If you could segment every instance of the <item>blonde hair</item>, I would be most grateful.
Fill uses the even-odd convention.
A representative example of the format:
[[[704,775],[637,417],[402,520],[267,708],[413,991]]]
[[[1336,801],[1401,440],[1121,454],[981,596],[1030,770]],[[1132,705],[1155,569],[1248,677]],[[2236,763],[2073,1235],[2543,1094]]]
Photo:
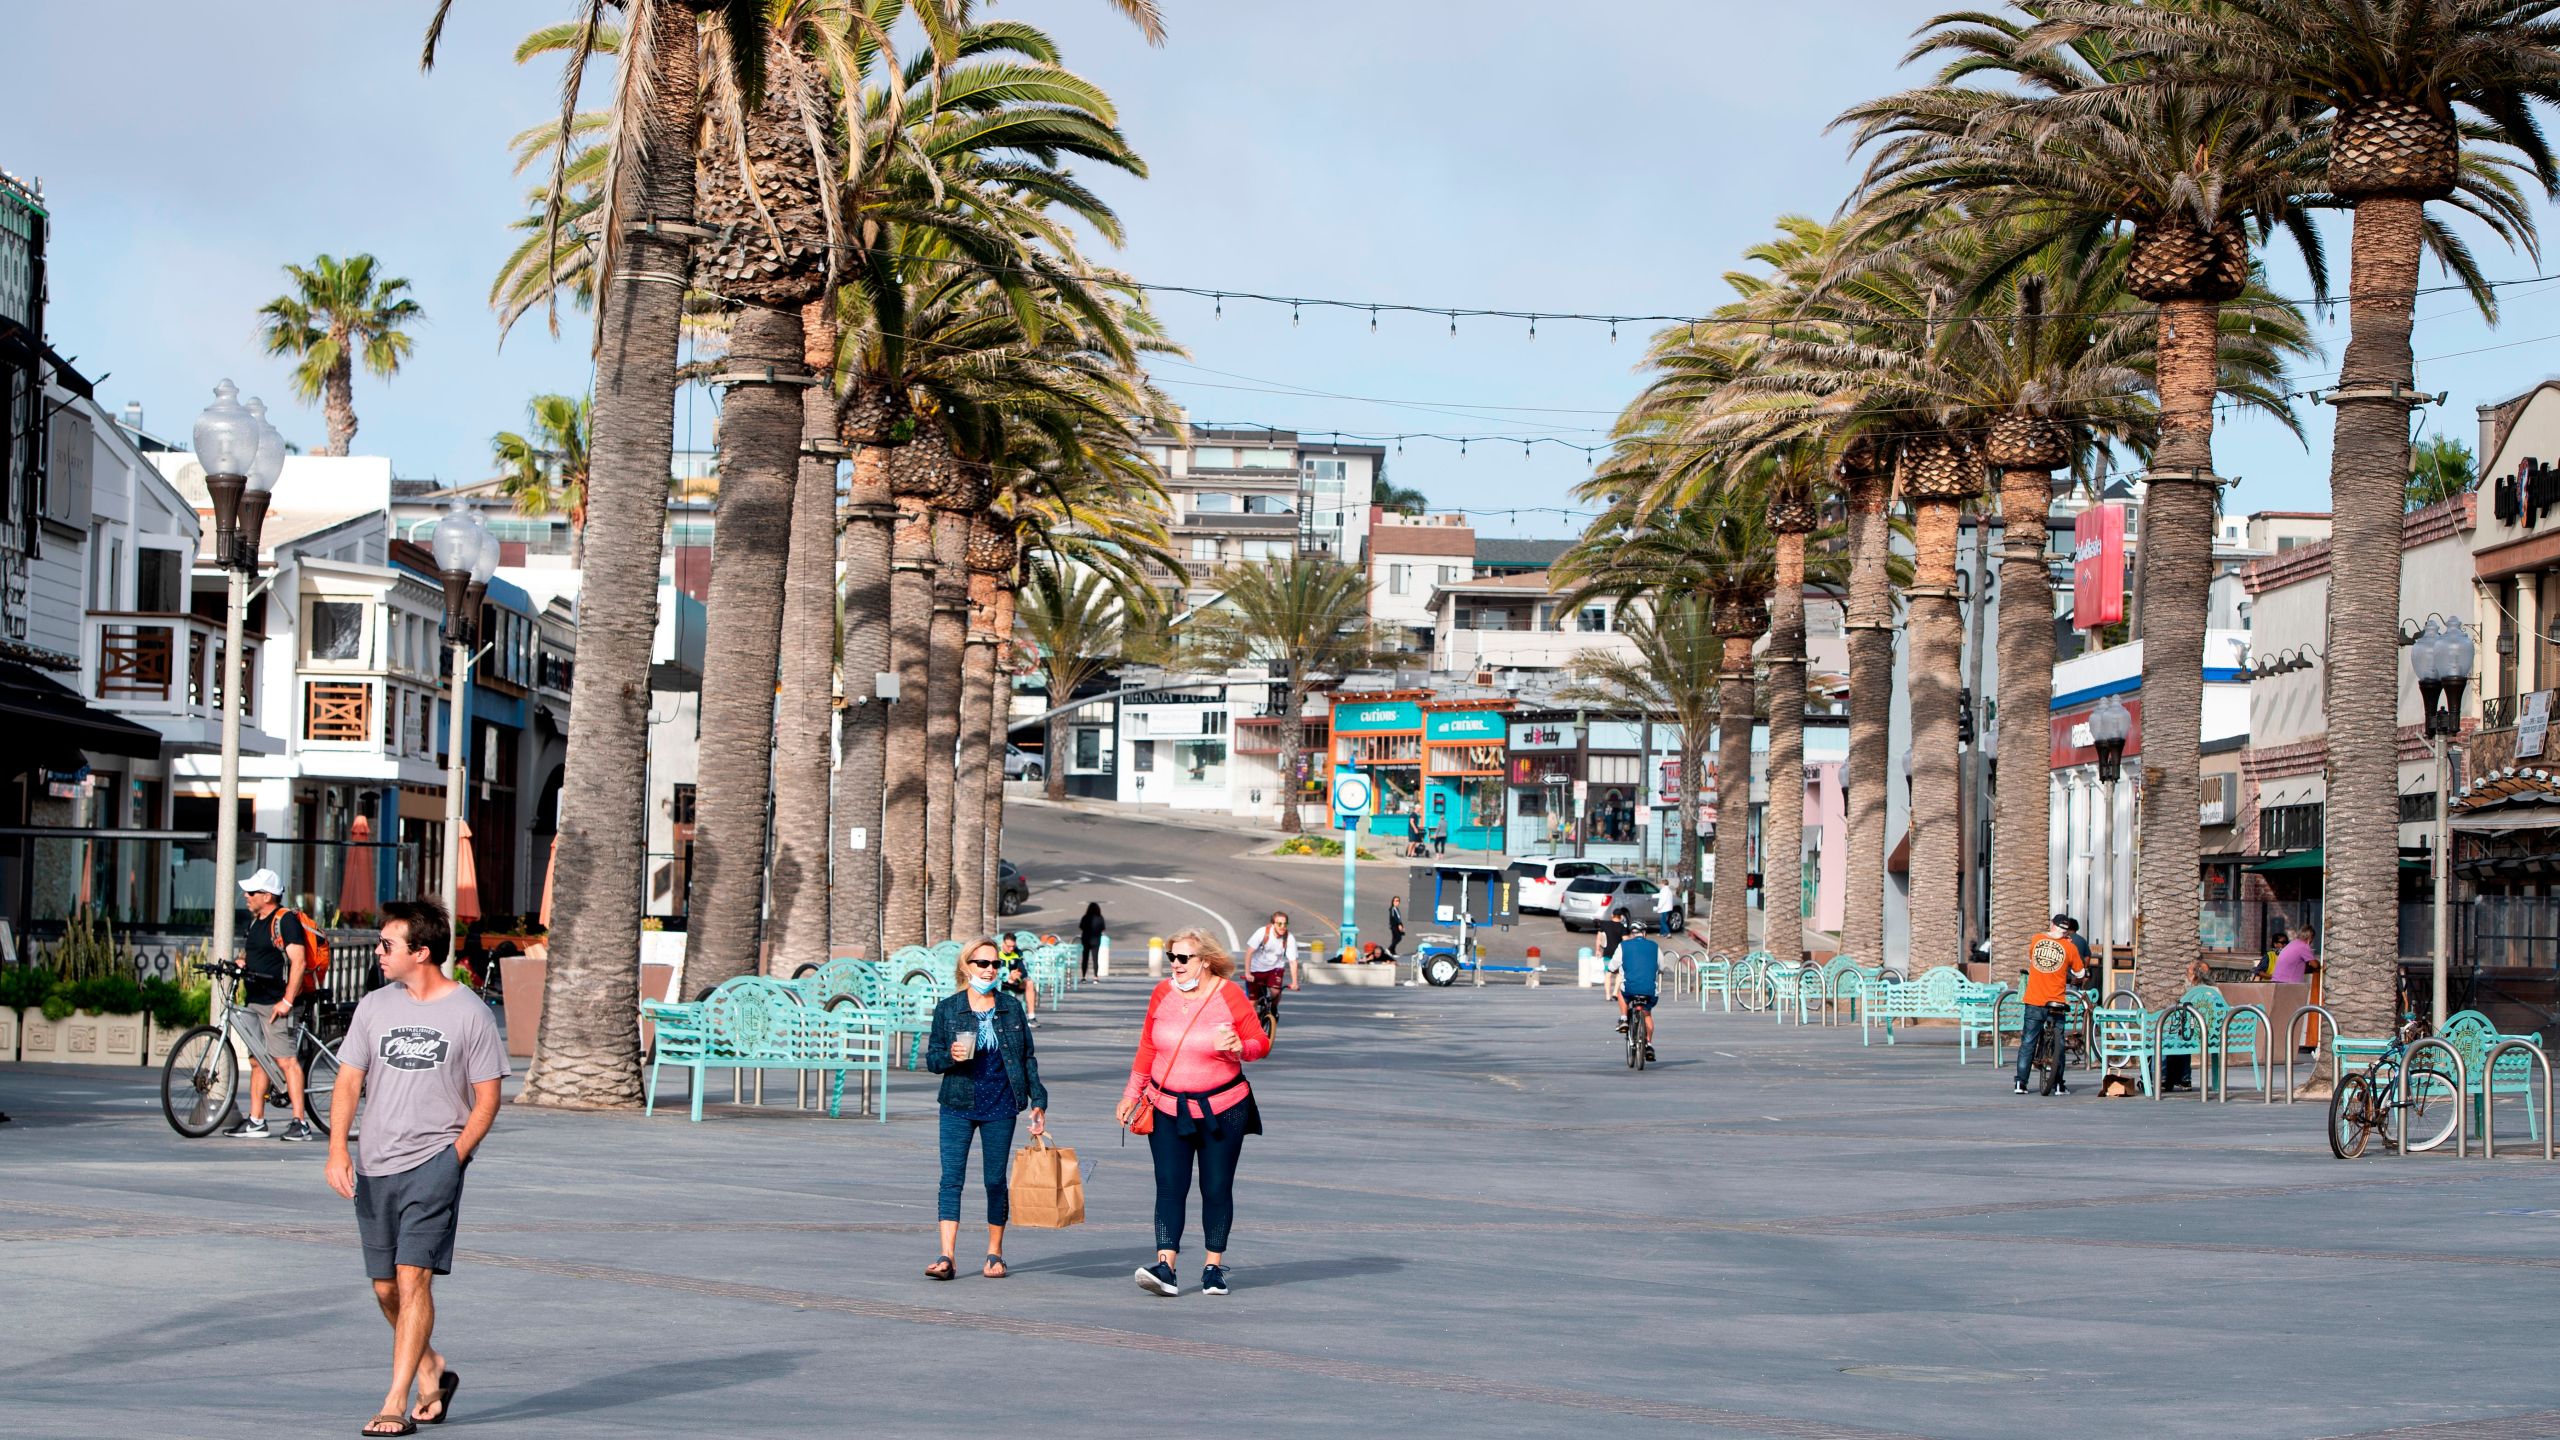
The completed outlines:
[[[1190,941],[1210,973],[1221,979],[1231,978],[1236,968],[1234,960],[1218,942],[1199,929],[1179,931],[1166,939],[1168,952],[1182,941]]]
[[[954,964],[955,993],[966,993],[969,987],[965,961],[979,948],[989,948],[995,951],[999,986],[1004,972],[1004,963],[1001,944],[993,937],[981,937],[965,944]]]

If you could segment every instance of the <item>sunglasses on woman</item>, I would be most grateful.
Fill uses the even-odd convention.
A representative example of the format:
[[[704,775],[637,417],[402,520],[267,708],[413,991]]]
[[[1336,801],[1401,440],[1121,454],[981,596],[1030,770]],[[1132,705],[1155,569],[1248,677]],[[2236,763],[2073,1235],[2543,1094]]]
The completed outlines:
[[[1196,962],[1199,958],[1197,952],[1168,952],[1167,958],[1170,963],[1179,964],[1187,964]]]
[[[961,962],[967,966],[972,968],[995,969],[999,967],[999,961],[994,958],[971,958]]]

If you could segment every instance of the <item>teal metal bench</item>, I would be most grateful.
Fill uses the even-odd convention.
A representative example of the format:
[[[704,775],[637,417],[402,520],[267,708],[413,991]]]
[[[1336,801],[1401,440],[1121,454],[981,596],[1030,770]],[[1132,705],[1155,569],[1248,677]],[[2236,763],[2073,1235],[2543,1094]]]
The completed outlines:
[[[1915,980],[1897,981],[1885,976],[1861,983],[1859,1006],[1863,1045],[1871,1043],[1871,1027],[1881,1022],[1888,1045],[1894,1044],[1896,1022],[1943,1020],[1957,1024],[1960,1063],[1968,1063],[1970,1048],[1984,1040],[1997,1016],[1997,997],[2008,988],[2002,984],[1970,981],[1952,966],[1931,969]]]
[[[2023,1044],[2024,1004],[2022,990],[2008,988],[2004,983],[1994,1011],[1994,1020],[1988,1036],[1993,1064],[2000,1062],[2000,1044],[2003,1036],[2016,1036]],[[2087,1043],[2091,1009],[2087,995],[2077,989],[2066,993],[2065,1044],[2076,1035]],[[2088,1054],[2095,1055],[2094,1045],[2088,1045]]]
[[[1843,1010],[1856,1010],[1864,983],[1881,976],[1881,966],[1862,966],[1853,955],[1836,955],[1821,966],[1819,999],[1826,1009],[1826,1023],[1839,1023]]]
[[[2096,1066],[2101,1073],[2127,1065],[2137,1074],[2144,1094],[2156,1094],[2155,1047],[2158,1059],[2179,1056],[2201,1058],[2208,1050],[2206,1023],[2182,1010],[2156,1011],[2106,1008],[2094,1013]]]
[[[653,1115],[660,1070],[671,1065],[691,1072],[691,1121],[701,1121],[707,1069],[816,1071],[831,1077],[828,1114],[839,1117],[846,1078],[859,1073],[878,1078],[877,1119],[886,1121],[886,1083],[889,1034],[877,1018],[855,1007],[828,1009],[809,1003],[793,982],[744,976],[721,983],[702,1002],[646,1006],[655,1023],[655,1041],[645,1113]]]
[[[2536,1105],[2534,1061],[2513,1051],[2500,1059],[2494,1075],[2483,1074],[2489,1052],[2504,1041],[2519,1040],[2542,1049],[2538,1034],[2502,1034],[2481,1012],[2466,1009],[2451,1016],[2436,1034],[2460,1054],[2465,1068],[2472,1112],[2470,1129],[2476,1133],[2484,1130],[2487,1108],[2499,1096],[2523,1097],[2527,1109],[2529,1138],[2539,1138],[2541,1118]],[[2331,1045],[2340,1077],[2365,1071],[2389,1046],[2389,1040],[2336,1036]]]

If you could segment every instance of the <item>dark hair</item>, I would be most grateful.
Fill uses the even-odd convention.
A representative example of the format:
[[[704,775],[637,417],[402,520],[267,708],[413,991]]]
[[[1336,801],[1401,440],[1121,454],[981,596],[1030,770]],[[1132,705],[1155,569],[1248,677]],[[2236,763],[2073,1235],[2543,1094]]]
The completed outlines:
[[[1085,918],[1102,919],[1102,908],[1098,901],[1089,902],[1085,914]]]
[[[389,901],[382,909],[381,924],[402,923],[409,948],[428,950],[431,963],[440,968],[448,962],[452,937],[451,921],[443,906],[433,899]]]

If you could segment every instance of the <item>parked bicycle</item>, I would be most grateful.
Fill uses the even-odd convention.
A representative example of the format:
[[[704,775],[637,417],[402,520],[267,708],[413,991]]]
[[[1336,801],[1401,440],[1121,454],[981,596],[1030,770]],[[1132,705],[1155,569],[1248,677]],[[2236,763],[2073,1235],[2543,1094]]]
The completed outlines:
[[[2455,1132],[2464,1098],[2454,1077],[2441,1070],[2433,1052],[2413,1068],[2406,1064],[2407,1049],[2419,1038],[2422,1028],[2414,1014],[2403,1013],[2399,1031],[2384,1052],[2364,1071],[2343,1077],[2332,1096],[2328,1126],[2329,1143],[2337,1159],[2361,1157],[2372,1137],[2379,1133],[2386,1150],[2402,1143],[2394,1125],[2395,1112],[2407,1112],[2398,1124],[2410,1153],[2433,1151]]]
[[[212,1024],[191,1028],[176,1040],[164,1065],[160,1091],[165,1115],[174,1130],[188,1138],[203,1138],[228,1125],[239,1107],[240,1054],[233,1040],[234,1017],[243,1013],[238,983],[248,972],[235,963],[207,962],[199,973],[231,982],[230,1002]],[[306,1108],[313,1124],[325,1131],[329,1124],[329,1108],[340,1064],[338,1055],[308,1023],[308,1007],[295,1010],[291,1019],[296,1055],[304,1071]],[[284,1077],[260,1058],[257,1065],[269,1086],[269,1104],[286,1105]]]
[[[2030,1088],[2038,1095],[2051,1096],[2063,1083],[2066,1034],[2071,1006],[2066,1002],[2043,1005],[2044,1019],[2039,1030],[2036,1048],[2030,1062]]]

